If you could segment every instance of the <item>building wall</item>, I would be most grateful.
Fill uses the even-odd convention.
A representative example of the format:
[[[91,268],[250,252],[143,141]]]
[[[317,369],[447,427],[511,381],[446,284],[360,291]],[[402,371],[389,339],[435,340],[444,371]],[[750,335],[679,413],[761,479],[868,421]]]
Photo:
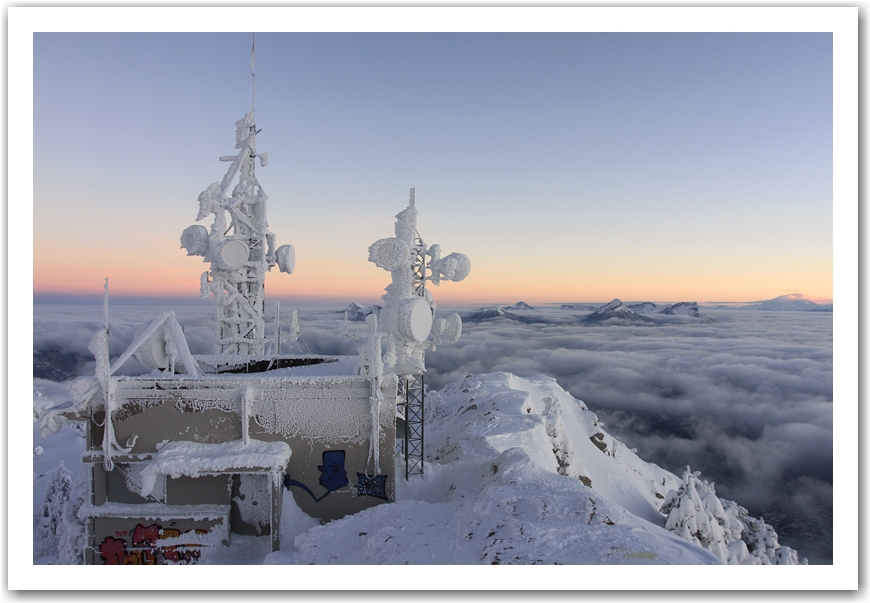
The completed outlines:
[[[92,504],[165,505],[226,505],[230,532],[248,535],[272,535],[275,549],[279,544],[281,488],[288,486],[301,510],[321,520],[335,519],[395,499],[394,469],[396,380],[386,380],[379,389],[382,399],[372,411],[372,380],[361,376],[296,378],[236,375],[199,379],[119,378],[115,385],[116,410],[112,413],[112,428],[119,446],[131,446],[129,453],[113,455],[115,469],[106,472],[102,464],[102,443],[106,425],[100,412],[89,423],[89,448],[92,464]],[[186,476],[166,477],[146,499],[138,493],[137,476],[167,442],[184,441],[215,445],[244,439],[288,443],[292,455],[282,472],[237,467],[196,477]],[[99,547],[113,531],[131,533],[151,527],[140,523],[120,529],[117,518],[92,520],[92,546]],[[371,448],[373,413],[377,420],[377,449]],[[379,471],[375,471],[375,455],[381,460]]]

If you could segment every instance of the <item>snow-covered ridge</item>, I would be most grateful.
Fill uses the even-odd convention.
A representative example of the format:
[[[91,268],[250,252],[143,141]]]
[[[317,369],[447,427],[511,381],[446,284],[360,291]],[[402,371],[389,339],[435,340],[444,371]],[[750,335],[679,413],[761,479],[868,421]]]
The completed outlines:
[[[503,372],[465,377],[427,396],[427,459],[424,477],[397,483],[397,502],[365,511],[308,531],[295,538],[295,547],[268,556],[266,564],[350,563],[375,564],[674,564],[759,563],[738,537],[744,533],[773,535],[768,548],[775,558],[779,547],[773,530],[744,531],[731,524],[727,546],[707,551],[722,540],[693,541],[668,530],[670,519],[661,509],[664,503],[683,500],[684,480],[643,460],[621,442],[604,431],[597,416],[549,377],[522,378]],[[780,559],[795,563],[797,556],[784,547]],[[672,522],[684,529],[678,518],[702,516],[686,512]],[[712,508],[713,491],[710,485],[706,500]],[[397,472],[404,470],[397,458]]]
[[[662,314],[669,315],[679,315],[690,316],[696,318],[700,318],[703,316],[700,312],[697,302],[680,302],[669,306],[660,311]]]
[[[363,306],[355,302],[351,302],[348,306],[344,308],[341,312],[346,313],[347,319],[355,321],[365,321],[366,317],[372,314],[379,315],[382,308],[382,306],[376,304],[367,306]]]
[[[620,299],[615,299],[593,312],[582,321],[588,324],[591,324],[614,320],[620,322],[638,322],[653,323],[652,319],[637,313],[625,306]]]

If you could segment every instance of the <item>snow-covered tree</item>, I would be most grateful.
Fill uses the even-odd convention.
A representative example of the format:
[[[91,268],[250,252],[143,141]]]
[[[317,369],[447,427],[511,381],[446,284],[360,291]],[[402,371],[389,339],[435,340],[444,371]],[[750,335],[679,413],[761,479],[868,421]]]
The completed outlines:
[[[58,527],[61,521],[64,505],[69,500],[72,489],[72,481],[70,473],[61,460],[56,471],[51,472],[46,486],[43,507],[37,520],[36,541],[34,545],[36,554],[45,555],[52,554],[58,544]]]
[[[58,564],[73,565],[83,564],[83,556],[86,544],[86,528],[84,523],[78,516],[78,511],[88,498],[89,494],[88,485],[88,471],[86,467],[82,467],[73,486],[69,499],[64,506],[57,529],[57,536]]]
[[[678,490],[669,491],[661,510],[667,517],[666,528],[683,538],[709,550],[727,564],[744,565],[797,564],[801,563],[795,550],[779,544],[777,535],[773,528],[762,520],[751,517],[746,509],[734,502],[718,498],[715,493],[714,484],[700,479],[700,472],[692,472],[688,466],[683,475],[683,481]]]

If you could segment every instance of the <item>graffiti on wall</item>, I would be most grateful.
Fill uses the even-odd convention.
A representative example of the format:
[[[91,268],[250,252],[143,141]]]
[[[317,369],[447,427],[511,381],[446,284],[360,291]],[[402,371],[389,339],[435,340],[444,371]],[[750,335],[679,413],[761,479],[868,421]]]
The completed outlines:
[[[128,531],[115,532],[115,537],[109,536],[105,538],[98,548],[105,565],[150,565],[173,564],[194,564],[200,557],[200,549],[198,544],[178,544],[170,546],[160,546],[160,540],[177,539],[190,534],[205,535],[208,531],[200,529],[189,530],[183,533],[178,530],[170,528],[163,528],[156,523],[146,527],[138,524],[133,531],[130,550],[127,546]]]
[[[357,494],[361,496],[370,496],[383,499],[388,500],[385,490],[387,475],[378,475],[370,477],[358,472]]]
[[[284,486],[289,490],[291,486],[300,488],[307,492],[316,502],[320,502],[324,498],[331,493],[350,484],[347,476],[347,472],[344,467],[346,455],[345,451],[341,450],[327,450],[322,453],[323,464],[317,467],[321,473],[319,484],[327,490],[320,497],[316,496],[309,487],[299,481],[293,480],[289,474],[285,475],[283,482]]]
[[[283,484],[288,490],[292,487],[297,487],[302,489],[310,495],[315,502],[319,502],[331,493],[349,485],[345,463],[346,456],[345,451],[328,450],[323,452],[323,464],[317,467],[321,474],[319,483],[326,491],[318,497],[310,488],[303,483],[293,479],[288,473],[284,477]],[[356,494],[360,496],[369,496],[389,500],[386,494],[386,475],[367,476],[363,473],[357,472]]]

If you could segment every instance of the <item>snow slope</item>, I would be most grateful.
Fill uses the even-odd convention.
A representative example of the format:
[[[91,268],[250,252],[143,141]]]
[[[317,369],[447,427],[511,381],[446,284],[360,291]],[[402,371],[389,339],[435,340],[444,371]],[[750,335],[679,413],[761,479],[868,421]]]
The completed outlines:
[[[397,481],[397,503],[377,507],[307,531],[265,560],[269,564],[718,564],[718,558],[663,529],[665,517],[657,510],[669,490],[680,486],[678,477],[643,461],[602,430],[596,416],[548,377],[522,379],[506,372],[466,377],[438,392],[428,392],[427,457],[424,477]],[[403,472],[401,461],[397,460],[397,475]]]
[[[605,431],[597,416],[549,377],[520,378],[506,371],[465,377],[427,396],[425,476],[397,480],[397,500],[324,525],[304,515],[286,495],[282,526],[282,551],[268,554],[268,541],[231,535],[229,548],[219,547],[202,558],[205,564],[450,564],[542,564],[651,565],[743,563],[798,563],[797,553],[778,544],[775,532],[762,521],[749,517],[741,507],[715,497],[713,487],[692,474],[692,483],[645,461]],[[61,511],[36,504],[55,474],[48,471],[34,478],[34,563],[57,563],[48,550],[65,534],[45,532]],[[66,425],[60,433],[77,437],[44,440],[47,450],[35,458],[34,468],[50,458],[75,462],[83,449],[80,433]],[[395,470],[398,477],[404,474],[403,459],[397,455]],[[674,509],[668,517],[660,511],[664,502]],[[47,400],[37,395],[33,405],[44,408]],[[703,504],[686,494],[704,492]],[[708,525],[706,532],[691,526]]]

